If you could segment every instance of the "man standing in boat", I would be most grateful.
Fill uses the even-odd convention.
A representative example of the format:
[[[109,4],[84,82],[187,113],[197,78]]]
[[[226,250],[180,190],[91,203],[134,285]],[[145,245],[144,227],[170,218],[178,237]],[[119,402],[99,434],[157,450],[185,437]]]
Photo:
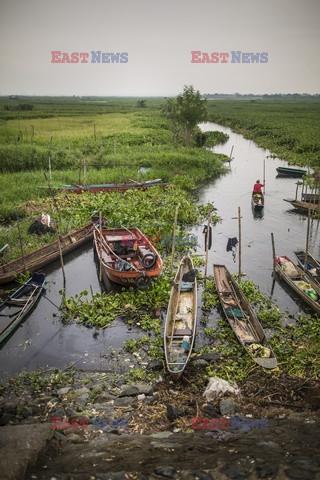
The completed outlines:
[[[264,184],[261,184],[259,178],[254,185],[253,190],[253,192],[254,196],[256,194],[262,195],[262,187],[264,187]]]

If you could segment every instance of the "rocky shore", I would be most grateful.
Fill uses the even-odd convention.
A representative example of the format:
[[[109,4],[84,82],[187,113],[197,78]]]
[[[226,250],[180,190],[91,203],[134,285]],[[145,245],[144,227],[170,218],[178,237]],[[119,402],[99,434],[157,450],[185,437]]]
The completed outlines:
[[[214,480],[254,478],[320,480],[319,383],[285,378],[271,379],[264,373],[241,384],[237,394],[228,393],[209,399],[204,396],[205,384],[201,379],[204,359],[197,359],[191,364],[190,373],[178,382],[173,382],[162,372],[156,372],[162,366],[153,361],[150,368],[155,369],[155,380],[151,383],[127,384],[103,372],[83,372],[72,369],[63,371],[32,372],[14,379],[3,388],[0,403],[0,415],[1,479],[97,480],[110,479],[166,478]]]

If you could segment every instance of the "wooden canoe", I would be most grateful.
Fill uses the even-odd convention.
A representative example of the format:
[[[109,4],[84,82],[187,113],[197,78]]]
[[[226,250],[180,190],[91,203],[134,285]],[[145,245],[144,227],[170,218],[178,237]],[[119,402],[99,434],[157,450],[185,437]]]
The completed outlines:
[[[320,286],[320,264],[318,260],[317,260],[308,252],[307,258],[306,269],[306,274],[312,279]],[[297,258],[299,267],[303,269],[304,269],[305,257],[305,252],[303,251],[296,251],[294,252]]]
[[[295,266],[289,258],[285,256],[277,256],[275,259],[275,271],[278,275],[278,277],[284,281],[290,288],[294,292],[310,307],[318,314],[320,314],[320,288],[315,281],[308,277],[304,271],[299,267]],[[299,287],[299,285],[301,282],[309,284],[311,288],[315,291],[318,298],[318,300],[314,300],[312,297]],[[283,270],[284,261],[290,262],[291,265],[295,272],[295,277],[290,276]]]
[[[162,260],[156,249],[142,232],[137,228],[132,228],[128,229],[124,228],[102,229],[102,237],[101,237],[99,228],[95,228],[94,235],[94,243],[95,251],[101,264],[102,272],[102,276],[106,284],[108,279],[112,282],[128,287],[135,286],[141,289],[147,288],[150,284],[151,278],[159,275],[162,270]]]
[[[169,184],[161,181],[161,179],[156,179],[143,182],[130,182],[122,184],[108,184],[86,185],[76,185],[78,184],[55,186],[57,187],[50,187],[53,189],[71,193],[81,194],[85,192],[95,193],[116,191],[121,192],[131,189],[140,190],[144,190],[156,186],[160,186],[165,187]],[[38,188],[48,189],[48,186],[39,186]]]
[[[0,305],[0,343],[2,343],[18,326],[27,316],[35,306],[44,288],[45,282],[45,275],[41,273],[34,273],[30,279]]]
[[[224,265],[214,265],[213,268],[215,282],[220,302],[224,313],[235,335],[240,343],[255,362],[263,368],[274,369],[277,365],[277,360],[267,339],[264,331],[257,317],[243,292]]]
[[[165,359],[168,372],[177,379],[181,376],[189,360],[193,347],[195,337],[197,314],[197,280],[194,276],[194,281],[189,284],[183,281],[183,276],[194,269],[191,257],[185,256],[181,261],[174,280],[174,284],[171,291],[167,312],[164,333],[164,339]]]
[[[294,168],[288,167],[277,167],[276,170],[279,176],[294,177],[300,177],[300,178],[307,173],[307,171],[303,169]]]
[[[14,280],[17,274],[27,271],[32,272],[39,270],[59,258],[59,253],[58,242],[57,240],[27,254],[23,257],[20,257],[10,262],[0,266],[0,284],[7,283]],[[93,224],[91,223],[80,229],[76,230],[61,238],[60,242],[63,255],[73,250],[93,238]]]
[[[252,207],[254,211],[261,211],[264,207],[264,195],[262,194],[258,194],[252,193],[251,201],[252,203]]]
[[[285,201],[289,203],[293,206],[293,208],[303,213],[308,214],[308,213],[309,208],[311,212],[320,213],[320,206],[319,204],[315,204],[308,202],[290,199],[282,199]]]

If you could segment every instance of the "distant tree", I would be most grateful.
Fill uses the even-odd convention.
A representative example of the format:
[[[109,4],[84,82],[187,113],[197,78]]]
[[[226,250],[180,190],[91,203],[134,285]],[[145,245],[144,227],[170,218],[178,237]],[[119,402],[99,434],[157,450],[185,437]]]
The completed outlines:
[[[194,90],[193,86],[184,86],[183,94],[178,95],[175,99],[168,99],[163,107],[163,111],[173,124],[176,136],[182,138],[185,145],[189,146],[191,137],[195,132],[197,124],[203,121],[207,120],[208,113],[206,100],[201,98],[200,92]]]
[[[140,108],[145,108],[147,107],[146,102],[145,100],[139,100],[137,103],[137,107]]]
[[[30,111],[34,109],[34,105],[32,104],[18,104],[16,108],[16,110],[23,111]]]

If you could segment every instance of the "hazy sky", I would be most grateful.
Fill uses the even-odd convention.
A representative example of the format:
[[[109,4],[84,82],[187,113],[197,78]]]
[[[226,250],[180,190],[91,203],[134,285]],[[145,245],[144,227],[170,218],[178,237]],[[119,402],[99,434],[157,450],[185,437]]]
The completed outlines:
[[[320,93],[320,0],[138,0],[49,0],[0,0],[0,95],[13,94],[58,95],[174,95],[182,91],[183,85],[192,84],[203,93],[221,92],[226,93]],[[51,51],[88,53],[88,63],[51,63]],[[231,51],[267,53],[268,63],[231,63]],[[100,51],[106,53],[128,53],[127,63],[91,63],[92,57],[91,51]],[[209,60],[213,52],[230,54],[226,63],[191,63],[191,51],[206,52]]]

